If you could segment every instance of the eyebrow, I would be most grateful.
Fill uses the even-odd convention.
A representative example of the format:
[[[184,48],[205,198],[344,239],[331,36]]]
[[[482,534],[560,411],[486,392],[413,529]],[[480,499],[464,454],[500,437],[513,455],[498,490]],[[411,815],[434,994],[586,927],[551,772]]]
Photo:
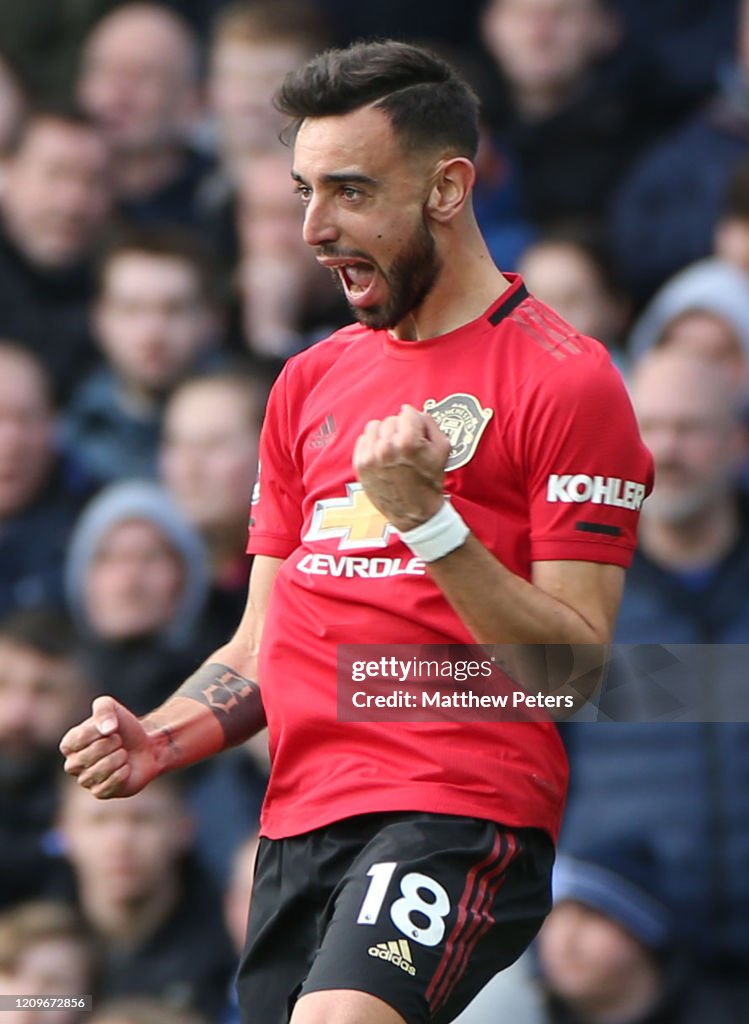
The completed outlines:
[[[371,177],[360,173],[342,171],[344,172],[333,172],[322,176],[323,183],[327,184],[354,183],[375,186],[378,184],[378,180]],[[297,172],[292,169],[291,174],[292,179],[301,184],[308,185],[308,182]]]

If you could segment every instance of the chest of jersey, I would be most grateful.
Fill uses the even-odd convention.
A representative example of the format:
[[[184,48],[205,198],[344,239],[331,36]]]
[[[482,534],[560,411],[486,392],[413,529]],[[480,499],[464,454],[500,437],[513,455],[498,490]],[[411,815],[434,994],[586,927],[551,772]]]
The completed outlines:
[[[398,541],[394,530],[373,506],[357,480],[352,461],[355,443],[369,421],[397,414],[404,402],[432,415],[452,443],[444,480],[444,489],[479,536],[496,554],[515,563],[524,547],[522,523],[527,534],[527,505],[520,468],[506,429],[512,398],[510,383],[500,366],[470,350],[448,360],[435,349],[416,359],[369,358],[353,346],[306,396],[300,412],[295,459],[304,483],[304,538],[307,543],[333,541],[339,551],[352,552],[386,548]]]

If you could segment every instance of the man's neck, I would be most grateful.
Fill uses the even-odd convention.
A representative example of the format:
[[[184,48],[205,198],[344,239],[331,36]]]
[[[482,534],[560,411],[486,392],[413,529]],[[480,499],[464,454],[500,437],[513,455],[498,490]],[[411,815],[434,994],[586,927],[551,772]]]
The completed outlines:
[[[393,336],[401,340],[417,341],[437,337],[455,330],[479,317],[510,287],[510,283],[496,266],[476,225],[473,221],[465,231],[451,239],[437,282],[420,306],[392,330]]]
[[[707,568],[716,565],[726,556],[738,539],[740,528],[738,508],[734,499],[729,498],[682,523],[669,523],[644,514],[640,522],[639,533],[639,546],[646,556],[664,568],[674,571]]]
[[[176,877],[169,877],[145,898],[137,901],[117,902],[107,899],[106,892],[81,891],[80,900],[85,918],[98,936],[108,943],[119,946],[133,948],[148,940],[168,918],[179,901],[179,885]]]

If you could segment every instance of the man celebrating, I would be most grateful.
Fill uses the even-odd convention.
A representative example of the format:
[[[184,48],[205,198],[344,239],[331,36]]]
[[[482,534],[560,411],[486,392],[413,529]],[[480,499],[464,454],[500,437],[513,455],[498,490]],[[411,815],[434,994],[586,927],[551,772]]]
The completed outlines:
[[[66,769],[98,797],[129,796],[158,775],[245,740],[267,720],[273,766],[264,812],[248,940],[238,982],[246,1021],[269,1024],[415,1024],[451,1021],[493,973],[513,961],[532,938],[548,909],[549,872],[567,783],[565,758],[553,722],[388,722],[343,722],[336,716],[336,652],[338,643],[477,643],[596,645],[609,641],[651,468],[621,381],[600,344],[581,336],[492,264],[471,210],[478,105],[472,93],[441,60],[414,46],[389,41],[326,52],[286,79],[277,101],[292,121],[294,178],[305,210],[304,238],[336,276],[358,321],[288,362],[271,395],[261,445],[248,548],[255,556],[247,608],[237,633],[158,710],[140,720],[110,698],[99,698],[89,719],[63,738]]]

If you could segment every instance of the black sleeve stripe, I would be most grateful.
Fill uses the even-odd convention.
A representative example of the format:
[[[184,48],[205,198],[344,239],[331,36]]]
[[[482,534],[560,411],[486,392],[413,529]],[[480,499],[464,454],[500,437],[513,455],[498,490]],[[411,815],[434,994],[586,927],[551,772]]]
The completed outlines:
[[[620,536],[622,532],[621,528],[615,525],[583,521],[578,521],[575,525],[575,529],[582,532],[603,534],[611,536]]]

